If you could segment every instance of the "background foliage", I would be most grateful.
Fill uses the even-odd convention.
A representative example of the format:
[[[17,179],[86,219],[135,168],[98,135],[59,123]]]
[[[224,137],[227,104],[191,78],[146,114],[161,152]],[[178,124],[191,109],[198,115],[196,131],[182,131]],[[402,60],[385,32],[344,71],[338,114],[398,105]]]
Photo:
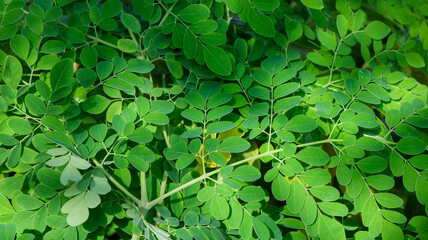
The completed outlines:
[[[428,44],[427,4],[424,0],[406,1],[312,0],[290,1],[268,0],[135,0],[131,2],[109,1],[39,0],[0,0],[0,239],[11,239],[118,239],[346,239],[428,239],[428,176],[427,133],[428,121],[426,64]]]

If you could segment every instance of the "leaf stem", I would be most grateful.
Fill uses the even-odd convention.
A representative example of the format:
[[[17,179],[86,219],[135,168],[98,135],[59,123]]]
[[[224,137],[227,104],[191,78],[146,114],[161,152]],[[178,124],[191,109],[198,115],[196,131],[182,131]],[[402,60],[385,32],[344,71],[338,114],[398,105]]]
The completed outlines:
[[[119,47],[115,45],[101,39],[90,35],[86,35],[87,37],[103,44],[110,47],[120,50]]]
[[[321,144],[326,143],[337,142],[341,142],[344,140],[340,139],[327,139],[323,140],[314,142],[306,143],[297,145],[297,147],[303,147],[308,146]]]
[[[170,14],[172,10],[175,6],[177,4],[178,0],[174,2],[168,10],[166,10],[166,13],[160,22],[158,26],[162,26],[165,21]]]
[[[148,203],[147,207],[149,208],[149,209],[165,199],[166,198],[186,188],[211,176],[219,172],[220,172],[221,168],[219,168],[215,170],[200,176],[200,177],[194,179],[174,189],[154,200]],[[228,165],[230,166],[234,166],[238,165],[263,157],[268,156],[271,154],[277,153],[282,151],[284,149],[279,149],[261,154],[256,156],[250,157],[234,163]]]
[[[146,179],[146,175],[144,171],[140,171],[141,190],[141,202],[146,203],[148,202],[147,191]]]
[[[144,206],[145,204],[132,194],[123,186],[112,176],[108,173],[100,163],[95,159],[93,159],[93,161],[97,167],[101,170],[108,179],[118,188],[126,195],[140,206]]]

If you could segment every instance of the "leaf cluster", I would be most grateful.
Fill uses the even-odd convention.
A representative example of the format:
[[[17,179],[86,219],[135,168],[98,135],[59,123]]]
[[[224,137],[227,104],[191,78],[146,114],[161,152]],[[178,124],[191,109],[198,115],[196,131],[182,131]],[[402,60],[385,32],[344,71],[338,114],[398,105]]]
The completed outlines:
[[[322,239],[428,239],[428,111],[427,70],[428,30],[426,16],[428,5],[426,1],[298,0],[135,0],[131,1],[23,0],[0,0],[0,239],[189,239]]]

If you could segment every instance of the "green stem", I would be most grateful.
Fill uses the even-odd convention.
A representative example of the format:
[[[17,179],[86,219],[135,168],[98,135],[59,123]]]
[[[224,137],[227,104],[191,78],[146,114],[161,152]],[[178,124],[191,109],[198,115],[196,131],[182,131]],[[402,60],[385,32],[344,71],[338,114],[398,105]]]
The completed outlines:
[[[99,162],[95,159],[93,159],[93,161],[97,167],[101,170],[108,179],[118,188],[127,196],[135,202],[140,206],[144,206],[145,204],[132,194],[124,187],[112,176],[107,172]]]
[[[161,185],[160,190],[159,197],[161,197],[165,194],[166,188],[168,177],[166,172],[164,169]],[[171,144],[169,140],[169,138],[166,127],[164,125],[163,128],[163,133],[165,140],[165,142],[168,148],[171,148]],[[158,203],[162,203],[162,200],[161,202]]]
[[[120,50],[119,47],[115,45],[101,39],[90,35],[86,35],[87,37],[103,44],[110,47]]]
[[[175,6],[177,4],[178,0],[176,1],[175,1],[171,7],[166,11],[166,13],[162,19],[159,24],[159,26],[162,26],[164,22],[170,14],[172,10]]]
[[[147,192],[146,179],[146,175],[144,171],[140,171],[141,190],[141,202],[146,203],[148,202]]]
[[[160,197],[164,196],[166,189],[167,182],[168,178],[168,176],[165,170],[163,173],[162,181],[161,184],[159,197]],[[160,203],[162,203],[163,200],[159,202]]]
[[[335,142],[340,142],[344,141],[341,139],[327,139],[325,140],[324,140],[313,142],[301,144],[297,145],[297,147],[303,147],[308,146],[321,144]]]
[[[221,168],[219,168],[215,170],[200,176],[200,177],[194,179],[174,189],[152,201],[148,203],[147,207],[149,208],[149,209],[165,199],[166,198],[186,188],[211,176],[219,172],[220,172]],[[242,164],[263,157],[276,153],[280,152],[284,149],[279,149],[261,154],[256,156],[250,157],[234,163],[228,165],[230,166],[234,166]]]

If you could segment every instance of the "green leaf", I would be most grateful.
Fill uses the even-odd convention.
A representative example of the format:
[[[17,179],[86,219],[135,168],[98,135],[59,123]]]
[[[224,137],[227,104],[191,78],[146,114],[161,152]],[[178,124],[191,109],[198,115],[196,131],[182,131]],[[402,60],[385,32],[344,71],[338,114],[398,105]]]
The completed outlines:
[[[218,152],[212,152],[209,154],[209,158],[216,164],[219,165],[226,165],[227,163],[227,161],[226,157],[222,154]]]
[[[257,202],[263,200],[265,196],[265,194],[262,188],[258,186],[247,186],[238,192],[237,196],[242,200],[246,202]]]
[[[106,137],[107,131],[107,126],[104,124],[97,124],[99,125],[95,125],[90,128],[89,133],[93,139],[94,138],[96,141],[103,142],[105,137]]]
[[[265,15],[252,8],[250,8],[248,14],[248,21],[251,28],[257,33],[265,37],[272,37],[275,35],[276,31],[274,27],[274,25],[271,19]]]
[[[150,123],[157,125],[165,125],[169,123],[169,119],[167,115],[164,114],[159,112],[154,112],[147,114],[144,118],[144,120]]]
[[[210,32],[212,33],[207,33],[199,36],[199,39],[205,44],[213,46],[220,46],[226,43],[227,42],[227,38],[225,34],[223,34],[215,32]]]
[[[139,50],[139,47],[137,43],[130,39],[119,39],[118,42],[118,48],[122,51],[126,53],[131,53],[135,52]],[[109,0],[112,1],[114,0]]]
[[[207,134],[214,134],[224,132],[233,128],[237,125],[236,124],[232,122],[226,121],[219,121],[221,122],[216,122],[209,125],[208,124],[207,130]]]
[[[400,111],[396,110],[397,109],[392,109],[386,113],[385,120],[388,126],[391,127],[392,127],[399,123],[401,119],[401,115]]]
[[[44,135],[48,138],[56,143],[69,149],[73,149],[74,147],[74,145],[70,138],[63,133],[55,131],[51,131],[53,132],[46,132]]]
[[[321,166],[326,164],[329,160],[329,155],[324,151],[320,148],[314,147],[307,147],[300,151],[296,154],[296,158],[308,164],[315,166]]]
[[[396,147],[399,151],[405,154],[411,155],[415,155],[423,153],[426,149],[427,148],[427,144],[422,141],[421,139],[413,137],[405,137],[399,140],[396,146]]]
[[[82,109],[87,112],[91,114],[99,114],[105,111],[108,106],[110,105],[111,101],[108,99],[100,95],[94,95],[86,99],[82,104]]]
[[[320,216],[319,235],[319,236],[321,240],[335,239],[340,240],[345,240],[346,238],[345,231],[343,225],[341,224],[337,221],[326,216],[322,215]]]
[[[85,42],[85,37],[84,33],[80,30],[76,28],[69,27],[64,29],[60,32],[61,37],[65,40],[72,43],[77,44]]]
[[[398,226],[386,220],[383,220],[382,235],[382,239],[404,239],[404,237],[403,230]]]
[[[37,35],[41,35],[43,32],[43,23],[41,19],[35,14],[33,13],[28,13],[26,17],[26,22],[31,30],[35,32]]]
[[[420,68],[424,67],[425,65],[425,63],[423,59],[419,54],[415,52],[413,52],[405,54],[405,58],[408,63],[411,67]]]
[[[205,46],[204,49],[204,53],[205,61],[209,69],[215,73],[222,76],[227,76],[231,74],[232,68],[229,58],[225,51],[219,47]]]
[[[407,230],[417,233],[422,233],[428,230],[428,217],[424,216],[415,216],[411,218],[406,227]],[[401,232],[401,229],[400,230]]]
[[[187,7],[181,11],[178,15],[179,18],[184,21],[190,23],[194,23],[199,22],[208,18],[210,14],[210,11],[205,5],[201,4],[192,4]]]
[[[177,160],[175,165],[177,169],[181,170],[182,169],[190,165],[195,159],[195,155],[193,154],[183,154],[185,155],[181,155]]]
[[[84,196],[85,198],[85,193],[81,193],[65,203],[61,208],[61,212],[66,213],[68,213],[67,218],[67,223],[71,226],[76,226],[80,225],[86,221],[88,219],[89,215],[89,211],[85,203]]]
[[[202,123],[204,120],[204,115],[201,111],[194,109],[185,109],[182,113],[181,111],[181,116],[182,116],[187,119],[194,122],[198,122]]]
[[[275,89],[274,94],[274,98],[276,99],[284,97],[294,92],[298,89],[300,88],[300,84],[293,82],[289,83],[282,84]],[[275,80],[274,83],[275,85]]]
[[[416,195],[419,202],[425,205],[428,203],[428,183],[427,179],[423,176],[422,175],[418,175],[415,187]]]
[[[177,143],[172,145],[171,148],[165,149],[165,155],[167,158],[168,159],[173,160],[178,158],[183,155],[188,153],[186,143],[184,142],[179,142]]]
[[[291,109],[296,106],[302,101],[302,97],[298,96],[292,96],[294,97],[290,97],[278,100],[274,105],[274,112],[279,113]],[[303,118],[301,117],[295,116],[297,117],[295,118]],[[301,116],[305,116],[303,115],[298,115]]]
[[[173,60],[166,60],[167,66],[170,72],[174,77],[178,79],[182,78],[183,74],[183,70],[182,66],[179,61]]]
[[[2,194],[0,194],[0,208],[2,215],[14,214],[15,212],[14,208],[11,205],[11,204],[7,198]]]
[[[294,77],[295,77],[297,73],[296,70],[292,69],[285,69],[276,74],[276,75],[273,79],[273,85],[276,86],[277,86],[283,83],[288,81]],[[281,87],[281,86],[277,88],[277,89]],[[271,84],[267,85],[270,86],[270,85]]]
[[[109,76],[110,74],[113,70],[113,64],[110,62],[104,61],[97,63],[96,69],[98,77],[102,80]]]
[[[342,39],[346,34],[348,30],[348,22],[347,18],[343,15],[339,14],[341,15],[338,15],[336,20],[337,24],[337,28],[340,36]]]
[[[195,35],[194,35],[188,28],[184,34],[183,45],[183,50],[185,55],[188,59],[192,59],[196,57],[198,48],[198,43]]]
[[[335,35],[330,35],[329,33],[322,31],[317,31],[318,37],[321,43],[321,44],[325,45],[328,49],[333,50],[337,49],[336,48],[336,39]]]
[[[65,50],[65,45],[62,41],[56,40],[47,40],[43,45],[40,51],[44,53],[53,54],[57,54]]]
[[[151,104],[151,112],[159,112],[164,114],[168,114],[172,112],[174,109],[174,104],[170,102],[161,100],[153,100]]]
[[[155,159],[155,154],[148,148],[144,146],[140,145],[135,147],[129,152],[127,157],[130,162],[134,167],[140,171],[147,171],[148,169],[148,164],[149,162],[153,162]]]
[[[198,224],[199,222],[199,214],[194,211],[188,211],[184,216],[184,223],[189,226],[194,226]]]
[[[423,170],[428,169],[428,161],[425,161],[428,159],[428,155],[426,154],[422,154],[413,157],[407,160],[415,167]]]
[[[374,175],[366,177],[366,180],[368,184],[377,190],[381,191],[384,190],[388,190],[392,188],[393,188],[395,183],[393,178],[387,175]]]
[[[317,9],[323,9],[324,5],[322,0],[301,0],[302,3],[306,6],[310,8]]]
[[[379,21],[376,20],[368,24],[364,30],[364,34],[365,32],[369,37],[374,39],[375,40],[380,40],[386,37],[390,32],[390,30],[388,26],[387,26],[383,23]]]
[[[216,30],[217,30],[218,26],[217,22],[211,19],[207,19],[209,20],[204,20],[193,24],[190,26],[189,27],[190,30],[196,34],[205,34],[213,32]]]
[[[243,218],[240,225],[239,226],[239,232],[242,238],[245,239],[250,239],[252,235],[253,230],[252,217],[250,214],[245,211],[244,210],[243,217]],[[243,208],[240,205],[241,209]]]
[[[341,216],[343,217],[347,215],[348,213],[348,209],[344,204],[336,202],[319,202],[318,205],[319,208],[325,213],[331,216]]]
[[[155,67],[152,63],[146,60],[133,58],[129,60],[126,67],[126,71],[138,73],[148,73],[152,71]]]
[[[251,182],[256,180],[260,178],[262,176],[261,175],[260,171],[256,168],[252,166],[246,165],[236,168],[230,175],[230,177],[243,181],[247,182]]]
[[[286,31],[288,38],[289,41],[292,42],[297,40],[301,37],[303,33],[303,29],[301,23],[293,20],[292,21],[288,21],[286,24]]]
[[[0,224],[0,237],[1,235],[4,240],[15,240],[16,228],[15,224],[11,223],[6,224],[5,222],[4,224]]]
[[[229,216],[230,210],[229,204],[227,202],[223,197],[216,194],[212,197],[211,201],[210,210],[211,208],[211,213],[216,219],[221,220],[225,219]]]
[[[382,209],[380,211],[383,217],[388,220],[394,223],[398,223],[400,224],[405,223],[407,222],[407,218],[402,214],[398,212],[392,210]]]
[[[238,229],[241,223],[243,216],[243,210],[241,204],[234,197],[230,199],[229,204],[231,209],[231,213],[228,219],[227,220],[228,224],[234,229]]]
[[[19,163],[20,157],[21,159],[22,149],[22,145],[20,144],[16,145],[15,145],[11,150],[6,163],[7,167],[11,168],[16,167]]]
[[[69,86],[70,82],[72,82],[72,78],[74,73],[73,62],[69,59],[64,59],[55,64],[52,69],[50,77],[50,82],[52,89],[53,93],[60,88],[65,86]]]
[[[23,118],[15,117],[13,117],[9,119],[7,123],[10,129],[11,129],[16,133],[20,135],[27,135],[33,132],[33,130],[29,121]]]
[[[129,140],[139,143],[147,143],[152,141],[153,139],[153,134],[151,131],[144,127],[139,127],[129,136]]]
[[[352,120],[352,122],[361,127],[371,129],[371,128],[375,128],[379,125],[378,124],[375,118],[365,113],[358,113]]]
[[[28,210],[34,210],[40,208],[43,204],[43,202],[36,198],[32,196],[24,194],[17,196],[15,199],[17,205],[22,208]]]
[[[77,79],[84,88],[87,88],[94,84],[96,80],[97,76],[95,72],[93,70],[85,68],[81,68],[76,71],[76,75]]]
[[[262,11],[272,11],[280,6],[280,1],[278,0],[253,0],[251,3],[254,7]]]
[[[305,115],[298,115],[294,117],[285,125],[284,129],[294,132],[308,132],[312,131],[316,129],[318,125],[316,121],[312,118]]]
[[[354,146],[359,147],[365,150],[370,151],[378,151],[384,149],[384,147],[385,147],[383,143],[373,138],[369,137],[362,137],[358,139],[354,142]]]
[[[204,202],[208,201],[209,200],[214,196],[215,192],[215,188],[210,186],[208,186],[203,188],[197,193],[197,197],[199,201]]]
[[[230,11],[234,13],[240,13],[242,9],[242,0],[225,0],[225,2]]]
[[[305,196],[306,196],[305,190],[301,183],[296,180],[291,183],[291,189],[290,194],[287,200],[287,206],[290,212],[294,214],[295,214],[299,213],[302,208],[303,208]]]
[[[22,74],[22,68],[21,64],[18,59],[12,56],[7,56],[5,60],[4,59],[3,70],[3,80],[10,88],[15,89],[17,88],[21,80]]]
[[[266,240],[270,239],[270,235],[269,230],[263,222],[262,220],[261,220],[257,217],[253,217],[252,220],[253,227],[256,234],[259,238],[259,239]]]
[[[317,186],[324,185],[328,184],[331,180],[331,176],[329,172],[323,169],[319,168],[316,168],[305,171],[302,175],[301,173],[300,177],[304,182],[310,186]],[[314,148],[317,149],[319,148]]]
[[[318,214],[318,208],[316,203],[312,196],[311,196],[308,194],[306,194],[305,201],[303,207],[299,213],[301,219],[303,223],[304,223],[307,225],[312,225],[316,219]]]
[[[16,9],[11,9],[8,11],[6,11],[3,17],[1,25],[4,26],[6,26],[15,23],[21,19],[24,15],[24,11],[20,8],[14,8]]]
[[[234,136],[232,136],[223,141],[217,149],[218,151],[234,153],[238,153],[243,152],[249,149],[250,147],[250,143],[246,140],[245,139]]]
[[[358,167],[363,171],[367,173],[377,173],[382,171],[386,169],[388,165],[385,159],[381,157],[373,155],[365,158],[357,162]]]
[[[10,39],[10,46],[13,52],[19,57],[24,60],[26,60],[30,49],[30,44],[28,40],[25,36],[20,35],[16,35]]]
[[[403,200],[399,197],[393,194],[389,193],[378,193],[374,194],[376,201],[383,206],[387,208],[397,208],[402,206],[403,204]]]
[[[328,67],[330,64],[320,53],[316,52],[311,52],[307,54],[307,58],[312,62],[318,65]]]
[[[109,0],[102,5],[101,14],[102,18],[106,19],[114,17],[118,15],[122,9],[122,3],[118,0]]]
[[[130,14],[124,13],[122,13],[120,19],[121,17],[121,21],[124,26],[133,32],[138,34],[141,30],[141,25],[137,18]]]
[[[97,64],[98,56],[97,52],[95,48],[90,46],[88,46],[83,48],[80,54],[80,59],[83,65],[88,68],[92,68],[96,66]]]
[[[275,198],[280,201],[283,201],[287,199],[290,193],[290,185],[287,180],[283,177],[282,176],[278,176],[272,183],[272,188],[271,186],[272,193]]]

